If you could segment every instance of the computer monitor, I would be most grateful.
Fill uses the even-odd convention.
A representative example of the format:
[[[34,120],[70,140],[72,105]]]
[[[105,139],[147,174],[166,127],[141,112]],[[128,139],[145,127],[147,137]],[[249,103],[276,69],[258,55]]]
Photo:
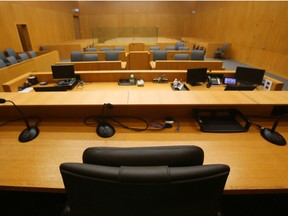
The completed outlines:
[[[261,85],[262,83],[263,78],[265,71],[266,70],[260,69],[243,67],[239,67],[239,65],[236,69],[236,72],[235,77],[237,81],[237,83],[244,84],[252,85],[256,84],[257,85]]]
[[[207,68],[193,68],[191,69],[187,69],[187,83],[193,86],[196,86],[201,85],[201,82],[204,83],[206,82],[207,76]]]
[[[58,80],[67,80],[74,79],[75,77],[74,65],[72,64],[64,64],[62,65],[53,65],[51,66],[53,77],[53,79]]]

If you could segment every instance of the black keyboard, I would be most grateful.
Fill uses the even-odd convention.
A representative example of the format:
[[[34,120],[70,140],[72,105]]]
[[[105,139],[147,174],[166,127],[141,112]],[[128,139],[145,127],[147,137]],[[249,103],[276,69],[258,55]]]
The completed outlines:
[[[246,91],[252,91],[257,87],[253,85],[227,85],[224,90],[227,91],[227,90],[231,90]]]
[[[40,87],[34,87],[34,91],[38,92],[42,92],[57,91],[67,91],[67,88],[64,86],[42,86]]]

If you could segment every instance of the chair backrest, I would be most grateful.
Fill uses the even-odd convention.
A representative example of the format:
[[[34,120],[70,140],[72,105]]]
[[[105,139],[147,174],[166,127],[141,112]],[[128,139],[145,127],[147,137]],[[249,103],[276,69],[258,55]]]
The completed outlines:
[[[165,50],[154,50],[153,53],[153,61],[160,60],[167,60],[167,51]]]
[[[0,60],[0,68],[3,68],[7,66],[5,62],[1,59]]]
[[[228,47],[228,44],[226,43],[224,43],[223,47],[221,49],[222,54],[224,55]]]
[[[155,51],[153,50],[160,50],[160,46],[151,46],[150,45],[149,50]]]
[[[80,51],[72,51],[71,54],[71,60],[72,62],[79,61],[84,61],[84,52]]]
[[[127,148],[105,147],[91,147],[86,149],[83,153],[83,163],[100,165],[113,166],[119,167],[122,166],[161,166],[165,165],[172,166],[185,166],[202,165],[204,160],[204,152],[200,147],[196,146],[159,146],[157,147],[133,147]]]
[[[115,50],[120,51],[125,51],[125,48],[121,46],[117,46],[113,49]]]
[[[9,56],[5,59],[7,59],[10,65],[18,63],[18,60],[13,56]]]
[[[176,42],[175,49],[178,50],[179,50],[179,47],[181,47],[185,46],[185,43],[182,41],[178,41],[180,42]]]
[[[71,215],[92,216],[113,216],[117,215],[122,216],[130,215],[145,216],[157,216],[161,215],[170,216],[187,216],[196,215],[215,216],[218,212],[222,195],[227,178],[229,174],[229,166],[221,164],[179,167],[159,166],[125,166],[117,167],[77,163],[64,163],[60,165],[60,170],[66,190]]]
[[[12,48],[6,48],[5,50],[8,56],[14,56],[17,60],[18,57],[14,49]]]
[[[85,48],[85,51],[97,51],[97,48],[95,47],[89,47]]]
[[[23,61],[28,60],[29,59],[29,55],[28,57],[27,53],[20,53],[19,56],[22,62]]]
[[[205,56],[205,50],[192,50],[191,55],[191,60],[204,60]]]
[[[102,47],[101,46],[100,51],[107,51],[112,50],[108,47]]]
[[[37,56],[36,52],[32,50],[33,51],[28,51],[28,55],[32,58],[33,58]]]
[[[7,58],[6,57],[2,51],[0,51],[0,59],[2,59],[3,61]]]
[[[111,51],[106,51],[105,58],[106,61],[119,61],[119,51],[115,50],[109,50]]]
[[[98,61],[98,54],[84,54],[84,61]]]
[[[189,60],[189,54],[185,53],[176,53],[174,56],[174,60]]]
[[[165,50],[176,50],[175,46],[165,46]]]
[[[180,50],[189,50],[189,47],[185,46],[181,46],[177,49]]]

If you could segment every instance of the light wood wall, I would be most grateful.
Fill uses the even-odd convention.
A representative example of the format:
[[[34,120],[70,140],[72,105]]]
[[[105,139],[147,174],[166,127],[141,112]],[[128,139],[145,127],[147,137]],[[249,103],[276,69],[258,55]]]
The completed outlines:
[[[185,37],[193,37],[206,42],[228,42],[232,44],[230,55],[232,59],[256,67],[263,68],[272,73],[288,79],[288,45],[287,41],[288,5],[287,1],[172,1],[83,1],[41,2],[0,2],[0,32],[0,49],[2,50],[7,47],[13,47],[18,51],[22,50],[16,27],[16,24],[27,24],[32,42],[33,48],[37,50],[41,44],[57,44],[75,39],[74,32],[73,14],[72,9],[76,7],[80,8],[79,16],[81,37],[87,39],[92,37],[91,28],[96,27],[154,26],[159,26],[159,37],[178,39]]]
[[[288,30],[287,26],[288,18],[288,2],[278,1],[267,1],[263,2],[247,1],[235,2],[204,2],[198,3],[195,9],[196,13],[192,16],[190,22],[186,25],[192,27],[191,36],[201,38],[205,41],[226,41],[232,43],[231,58],[242,63],[265,69],[267,71],[283,77],[288,78],[288,44],[287,40]]]
[[[59,43],[63,41],[71,40],[75,39],[74,34],[73,14],[72,9],[77,6],[77,2],[30,2],[20,1],[18,2],[0,2],[0,12],[1,16],[0,21],[0,50],[2,51],[8,47],[13,47],[18,52],[23,51],[17,29],[16,24],[26,24],[28,28],[33,50],[39,50],[40,45],[47,44]]]
[[[195,7],[196,3],[192,2],[172,1],[173,2],[153,1],[117,1],[111,2],[107,1],[95,2],[87,2],[79,1],[81,34],[83,38],[91,38],[92,34],[91,29],[95,27],[111,27],[152,26],[158,26],[159,28],[158,37],[165,37],[179,39],[184,36],[188,36],[188,32],[184,32],[185,21],[191,18],[191,9]]]

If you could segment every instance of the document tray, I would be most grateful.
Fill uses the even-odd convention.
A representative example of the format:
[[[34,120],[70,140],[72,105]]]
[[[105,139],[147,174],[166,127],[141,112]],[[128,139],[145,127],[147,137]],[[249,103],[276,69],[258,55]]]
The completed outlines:
[[[218,132],[222,133],[241,132],[246,132],[249,130],[251,123],[249,119],[245,117],[242,113],[235,109],[195,109],[194,112],[195,117],[199,125],[202,132]]]

